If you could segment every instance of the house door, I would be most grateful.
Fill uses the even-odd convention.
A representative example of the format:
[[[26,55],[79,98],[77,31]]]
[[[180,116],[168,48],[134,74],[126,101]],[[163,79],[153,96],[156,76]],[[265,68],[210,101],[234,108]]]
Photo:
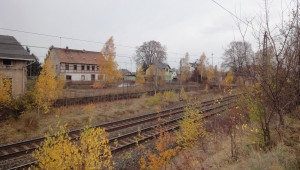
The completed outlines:
[[[91,80],[94,81],[95,81],[95,75],[93,73],[91,76]]]

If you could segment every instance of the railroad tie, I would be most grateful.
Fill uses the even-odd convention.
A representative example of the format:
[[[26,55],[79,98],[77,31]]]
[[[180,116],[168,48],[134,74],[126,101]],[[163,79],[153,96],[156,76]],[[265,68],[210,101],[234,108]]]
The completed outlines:
[[[35,143],[32,143],[33,146],[37,148],[39,147],[39,145]]]
[[[25,150],[29,150],[30,148],[26,145],[22,145],[22,146]]]
[[[2,156],[3,155],[6,155],[10,153],[5,150],[1,150],[1,152],[4,153],[0,155]]]
[[[19,152],[19,149],[15,147],[10,148],[15,152]]]

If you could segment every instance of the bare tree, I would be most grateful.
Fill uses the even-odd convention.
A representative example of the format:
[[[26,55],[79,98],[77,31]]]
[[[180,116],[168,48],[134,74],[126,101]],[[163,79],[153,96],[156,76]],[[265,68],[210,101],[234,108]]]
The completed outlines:
[[[299,59],[299,28],[297,24],[298,19],[298,5],[296,10],[296,5],[290,5],[286,7],[290,9],[282,10],[282,15],[284,15],[284,11],[288,11],[288,13],[281,17],[283,19],[277,24],[270,20],[269,13],[269,7],[268,0],[264,0],[264,17],[259,22],[258,20],[256,25],[251,22],[238,21],[237,23],[243,42],[240,44],[247,44],[245,37],[249,25],[253,30],[253,34],[257,41],[258,52],[252,56],[251,60],[244,60],[247,62],[242,62],[242,68],[247,68],[243,71],[257,83],[260,85],[256,87],[256,92],[251,98],[255,101],[251,105],[257,109],[257,117],[261,125],[261,129],[263,132],[264,141],[266,145],[270,145],[271,136],[270,135],[270,124],[273,119],[274,121],[276,114],[279,118],[279,124],[278,128],[285,125],[284,119],[284,115],[288,113],[295,105],[295,101],[297,101],[297,90],[299,93],[299,73],[297,69],[297,63]],[[247,45],[242,45],[241,56],[243,59],[247,59]],[[246,31],[242,31],[241,24],[246,24]],[[232,65],[234,69],[240,65]]]
[[[144,69],[146,69],[151,65],[158,63],[163,63],[167,58],[166,47],[162,46],[161,43],[153,40],[151,41],[145,42],[140,46],[138,48],[137,46],[135,59],[138,64],[141,64]]]
[[[227,49],[225,49],[224,58],[223,56],[224,61],[224,65],[229,68],[233,71],[235,75],[243,74],[245,71],[247,65],[250,65],[251,58],[254,56],[254,53],[251,47],[250,43],[246,42],[238,41],[234,41],[230,43]]]
[[[208,64],[207,59],[205,53],[203,53],[200,57],[199,61],[199,65],[198,65],[197,69],[201,76],[201,82],[203,81],[203,77],[206,77],[207,72],[206,67]]]
[[[190,74],[189,70],[190,72],[189,58],[189,54],[190,53],[186,52],[185,57],[180,59],[180,79],[181,83],[186,82],[189,78]]]

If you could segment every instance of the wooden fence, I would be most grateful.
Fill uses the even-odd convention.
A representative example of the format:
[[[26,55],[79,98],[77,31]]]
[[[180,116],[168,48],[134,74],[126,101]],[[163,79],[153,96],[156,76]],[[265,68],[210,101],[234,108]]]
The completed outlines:
[[[90,103],[103,102],[120,100],[125,99],[138,98],[142,96],[142,95],[146,93],[148,95],[154,95],[155,93],[155,91],[145,91],[143,92],[128,93],[116,94],[103,95],[95,96],[79,97],[69,98],[65,98],[59,99],[55,102],[53,106],[56,107],[66,106],[75,105],[86,104]],[[184,87],[185,91],[199,90],[203,89],[203,86],[188,86]],[[180,90],[180,88],[175,88],[177,89],[169,89],[157,90],[157,92],[161,92],[162,93],[166,91],[170,91],[173,90],[177,92],[181,91]]]

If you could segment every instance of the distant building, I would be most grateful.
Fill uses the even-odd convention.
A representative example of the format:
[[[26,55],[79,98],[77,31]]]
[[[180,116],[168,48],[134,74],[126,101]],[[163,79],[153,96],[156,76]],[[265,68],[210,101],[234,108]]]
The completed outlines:
[[[124,80],[133,81],[137,80],[136,79],[136,75],[130,72],[129,70],[125,69],[120,69],[121,72]]]
[[[173,74],[174,74],[171,70],[170,66],[168,64],[164,63],[158,63],[154,65],[158,68],[158,73],[157,73],[159,77],[162,76],[162,72],[163,70],[165,75],[164,76],[166,81],[170,81],[173,80]],[[146,78],[148,74],[149,76],[149,69],[150,67],[146,69]]]
[[[2,72],[3,78],[3,79],[7,79],[11,82],[12,88],[11,94],[15,97],[19,95],[20,94],[25,93],[27,80],[27,64],[31,62],[34,62],[35,58],[29,54],[13,36],[0,35],[0,71]]]
[[[177,79],[177,74],[175,68],[174,68],[170,70],[171,76],[172,81],[173,80]]]
[[[49,57],[52,61],[53,65],[55,68],[56,76],[64,76],[67,81],[94,81],[99,79],[98,65],[100,61],[100,52],[88,51],[83,50],[69,49],[68,47],[64,48],[59,48],[53,47],[50,51]],[[103,77],[105,76],[101,75],[101,79],[105,78]]]

